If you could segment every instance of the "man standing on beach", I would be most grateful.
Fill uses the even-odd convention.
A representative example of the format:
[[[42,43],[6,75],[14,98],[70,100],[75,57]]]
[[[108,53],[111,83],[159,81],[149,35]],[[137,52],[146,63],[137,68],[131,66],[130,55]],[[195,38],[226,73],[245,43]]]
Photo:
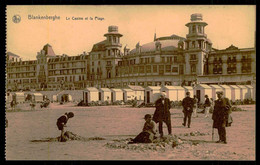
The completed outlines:
[[[159,121],[159,131],[160,137],[163,137],[163,122],[165,122],[167,126],[168,130],[168,134],[171,135],[172,133],[171,123],[170,108],[171,108],[170,101],[167,97],[166,99],[166,94],[165,92],[161,92],[160,97],[155,103],[156,109],[153,116],[153,122],[154,120],[157,124]]]
[[[225,127],[228,126],[229,121],[228,121],[230,113],[231,113],[231,108],[232,106],[228,98],[225,98],[222,91],[218,91],[217,94],[218,99],[215,102],[214,110],[213,113],[212,117],[213,121],[213,128],[217,128],[218,130],[219,137],[219,141],[216,142],[218,143],[222,143],[227,144],[226,137],[226,131]]]
[[[191,116],[193,111],[194,101],[190,96],[190,92],[186,92],[186,96],[183,100],[182,103],[184,116],[183,123],[183,124],[181,125],[186,126],[186,123],[188,117],[188,128],[190,128],[191,120]]]

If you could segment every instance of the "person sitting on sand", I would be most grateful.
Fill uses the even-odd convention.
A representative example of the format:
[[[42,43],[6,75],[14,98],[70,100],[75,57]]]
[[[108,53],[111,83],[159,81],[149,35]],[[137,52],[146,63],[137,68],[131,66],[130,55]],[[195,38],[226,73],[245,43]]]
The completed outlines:
[[[64,127],[66,127],[66,123],[68,122],[69,118],[70,118],[74,117],[74,113],[72,112],[68,112],[70,113],[66,113],[57,119],[57,123],[56,123],[59,130],[61,130],[61,132],[60,141],[64,141]]]
[[[156,131],[155,130],[155,125],[156,125],[154,121],[152,121],[152,118],[150,114],[146,114],[144,118],[145,119],[144,128],[143,126],[143,131],[139,134],[131,141],[127,144],[140,143],[151,143],[155,138]]]

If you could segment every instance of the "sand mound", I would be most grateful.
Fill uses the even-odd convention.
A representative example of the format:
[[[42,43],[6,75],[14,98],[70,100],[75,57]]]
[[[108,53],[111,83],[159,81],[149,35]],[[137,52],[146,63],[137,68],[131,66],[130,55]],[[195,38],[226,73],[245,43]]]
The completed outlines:
[[[175,135],[173,136],[169,136],[161,138],[158,138],[153,141],[153,143],[139,143],[129,144],[127,143],[131,141],[131,138],[125,139],[117,139],[112,141],[114,142],[108,142],[108,143],[104,145],[109,148],[118,149],[135,150],[144,151],[148,150],[157,151],[164,151],[167,149],[171,149],[176,147],[184,143],[180,138]]]
[[[64,134],[64,136],[61,141],[64,142],[71,140],[85,141],[86,143],[86,141],[97,140],[105,140],[105,138],[100,137],[96,137],[86,138],[73,133],[69,131],[66,131]],[[53,138],[47,138],[39,140],[31,140],[31,142],[59,142],[61,138],[60,135],[59,137]]]

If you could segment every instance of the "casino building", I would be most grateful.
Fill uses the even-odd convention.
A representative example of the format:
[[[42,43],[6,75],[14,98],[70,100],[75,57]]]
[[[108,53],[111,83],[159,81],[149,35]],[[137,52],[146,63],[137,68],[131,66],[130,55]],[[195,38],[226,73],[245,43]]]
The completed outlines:
[[[56,55],[49,44],[45,45],[41,51],[37,54],[37,60],[33,61],[12,60],[12,53],[7,53],[7,89],[11,90],[17,88],[21,89],[30,88],[50,90],[62,89],[83,89],[90,86],[99,87],[107,87],[116,88],[125,87],[128,85],[153,86],[162,85],[191,85],[195,83],[218,84],[248,84],[255,85],[256,61],[256,52],[254,47],[250,48],[239,48],[232,45],[225,49],[219,50],[214,48],[211,40],[207,38],[206,29],[207,23],[203,21],[202,14],[191,14],[191,21],[185,25],[188,29],[188,33],[185,38],[174,34],[170,36],[156,38],[156,33],[153,41],[142,45],[138,42],[135,48],[130,50],[127,46],[121,47],[120,38],[124,36],[118,32],[118,26],[108,26],[108,33],[104,34],[105,39],[95,44],[89,54],[84,53],[78,56]]]

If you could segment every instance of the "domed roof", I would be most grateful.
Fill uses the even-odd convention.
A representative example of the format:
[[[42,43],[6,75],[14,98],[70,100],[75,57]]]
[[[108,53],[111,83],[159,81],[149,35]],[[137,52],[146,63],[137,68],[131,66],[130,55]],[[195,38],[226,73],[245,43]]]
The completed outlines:
[[[156,50],[156,42],[160,42],[161,46],[161,50],[164,51],[172,51],[177,49],[178,48],[178,44],[179,40],[159,40],[161,41],[156,41],[144,44],[145,45],[141,45],[141,52],[152,52]],[[130,54],[134,54],[136,51],[136,49],[134,49],[130,51]]]

